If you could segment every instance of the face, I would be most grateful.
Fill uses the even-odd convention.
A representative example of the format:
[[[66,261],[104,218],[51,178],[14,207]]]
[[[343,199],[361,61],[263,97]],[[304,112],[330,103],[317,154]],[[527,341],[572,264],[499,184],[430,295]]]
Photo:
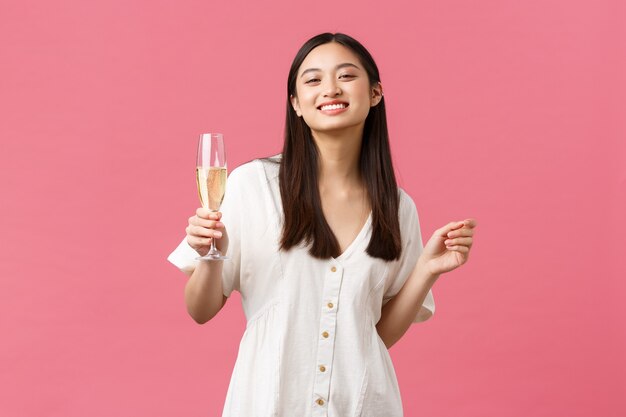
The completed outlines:
[[[335,41],[315,47],[306,57],[298,70],[296,82],[296,96],[291,96],[291,103],[298,116],[302,117],[313,132],[328,132],[354,128],[362,128],[371,107],[377,105],[382,97],[382,89],[379,83],[371,87],[368,76],[357,55],[347,48]]]

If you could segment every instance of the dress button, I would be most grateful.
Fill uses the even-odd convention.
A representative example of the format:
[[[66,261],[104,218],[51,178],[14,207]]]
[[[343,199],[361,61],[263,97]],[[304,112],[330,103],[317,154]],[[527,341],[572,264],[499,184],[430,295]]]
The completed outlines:
[[[334,304],[330,302],[327,304],[328,308],[332,309],[334,305],[332,305]]]
[[[333,272],[337,272],[335,271],[337,270],[335,266],[333,266],[332,268],[331,266],[331,271]]]
[[[324,405],[324,400],[320,398],[320,399],[317,400],[317,404],[321,406]]]
[[[321,372],[325,372],[326,369],[325,366],[321,365],[320,366],[319,368]]]
[[[324,331],[322,334],[322,335],[324,338],[328,338],[329,334],[328,332]]]

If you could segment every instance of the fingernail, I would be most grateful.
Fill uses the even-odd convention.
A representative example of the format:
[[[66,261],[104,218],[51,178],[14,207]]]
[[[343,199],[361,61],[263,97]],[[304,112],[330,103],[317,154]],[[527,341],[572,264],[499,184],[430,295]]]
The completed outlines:
[[[215,237],[222,237],[222,233],[218,231],[217,231],[214,233]]]

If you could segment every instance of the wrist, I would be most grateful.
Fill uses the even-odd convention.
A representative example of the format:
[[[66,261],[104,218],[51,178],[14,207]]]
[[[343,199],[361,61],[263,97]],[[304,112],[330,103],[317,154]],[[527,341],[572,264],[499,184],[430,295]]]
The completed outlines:
[[[429,264],[420,257],[417,264],[417,276],[420,281],[427,282],[432,284],[438,279],[441,274],[433,272],[430,268]]]

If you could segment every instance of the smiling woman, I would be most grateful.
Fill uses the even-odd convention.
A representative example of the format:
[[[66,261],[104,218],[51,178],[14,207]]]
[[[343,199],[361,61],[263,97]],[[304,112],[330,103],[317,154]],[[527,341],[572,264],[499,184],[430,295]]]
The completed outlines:
[[[435,310],[431,287],[436,279],[435,268],[419,261],[423,250],[417,210],[411,198],[397,186],[391,159],[382,87],[375,62],[363,46],[348,35],[324,33],[307,41],[296,55],[288,75],[285,136],[282,154],[253,161],[231,171],[220,215],[200,209],[190,219],[186,237],[168,259],[190,276],[185,290],[188,312],[201,324],[211,319],[222,307],[233,290],[240,291],[247,322],[227,394],[223,416],[266,416],[399,417],[403,415],[400,393],[388,349],[411,324],[429,319]],[[205,253],[211,239],[232,258],[228,261],[199,262],[196,255]]]
[[[348,49],[337,43],[330,43],[318,47],[307,56],[302,65],[322,65],[326,64],[327,68],[310,68],[305,70],[298,76],[295,95],[291,95],[291,102],[298,116],[302,117],[311,129],[314,136],[324,131],[352,127],[362,130],[363,124],[371,106],[377,104],[379,100],[373,101],[374,96],[369,97],[369,81],[366,73],[353,63],[342,63],[334,67],[330,66],[335,62],[346,60],[357,61],[357,57]],[[323,116],[331,116],[337,114],[345,114],[342,118],[328,118]],[[349,112],[346,111],[352,105]]]
[[[293,62],[288,79],[288,95],[285,145],[283,151],[284,161],[281,168],[281,193],[285,216],[281,245],[283,249],[289,249],[303,241],[312,242],[311,255],[322,258],[338,255],[354,235],[364,220],[362,213],[372,212],[374,238],[368,244],[367,254],[387,260],[398,259],[400,252],[400,234],[398,220],[398,201],[397,186],[391,160],[384,103],[378,69],[371,56],[359,42],[343,34],[324,34],[312,39],[303,46]],[[355,195],[352,201],[336,201],[333,197],[337,192],[329,185],[328,196],[324,195],[324,184],[336,183],[335,175],[328,177],[329,169],[350,173],[350,167],[354,168],[352,181],[344,186],[344,193],[352,191]],[[334,165],[320,164],[320,159]],[[315,216],[323,210],[324,216]],[[332,230],[346,231],[338,234]]]

